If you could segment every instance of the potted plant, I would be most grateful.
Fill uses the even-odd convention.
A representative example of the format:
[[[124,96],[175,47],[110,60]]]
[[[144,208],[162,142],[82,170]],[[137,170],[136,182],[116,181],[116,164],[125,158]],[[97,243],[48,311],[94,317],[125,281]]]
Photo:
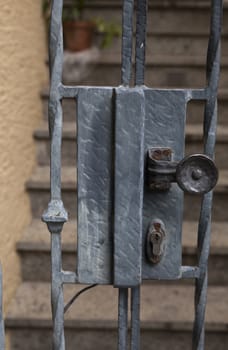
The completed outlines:
[[[64,43],[65,49],[71,51],[81,51],[90,48],[92,45],[95,29],[95,25],[93,21],[89,20],[85,20],[84,17],[85,0],[73,0],[71,5],[69,5],[63,9],[63,23]]]
[[[114,22],[107,22],[100,18],[94,18],[88,20],[84,19],[84,13],[86,0],[74,0],[68,5],[64,6],[63,13],[63,26],[64,44],[64,48],[69,51],[81,51],[89,48],[92,46],[95,33],[99,33],[102,37],[102,40],[100,42],[100,47],[103,48],[110,46],[112,41],[115,36],[119,36],[121,33],[121,29],[119,25]],[[43,0],[43,11],[44,17],[47,23],[49,23],[50,15],[50,0]]]

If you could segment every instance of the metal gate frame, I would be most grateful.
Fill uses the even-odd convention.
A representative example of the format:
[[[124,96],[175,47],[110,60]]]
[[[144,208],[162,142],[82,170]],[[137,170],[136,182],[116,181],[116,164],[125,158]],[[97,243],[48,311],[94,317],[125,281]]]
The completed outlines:
[[[63,285],[79,283],[77,273],[70,271],[63,271],[61,256],[61,234],[64,223],[69,219],[61,198],[61,165],[62,121],[62,108],[61,101],[65,98],[77,99],[78,95],[85,87],[64,86],[62,82],[63,52],[62,18],[63,0],[52,0],[52,12],[50,28],[50,74],[51,80],[49,106],[49,122],[51,142],[51,199],[47,209],[42,218],[47,223],[51,236],[51,248],[52,284],[51,296],[53,320],[53,350],[65,350],[64,329],[64,308]],[[200,89],[181,89],[189,100],[206,100],[204,119],[204,154],[213,159],[216,137],[217,109],[217,96],[220,67],[220,45],[223,1],[219,0],[211,0],[211,25],[207,58],[207,87]],[[181,266],[182,278],[194,278],[196,282],[195,291],[195,320],[193,334],[193,350],[204,350],[205,331],[204,327],[208,277],[207,268],[210,244],[211,214],[213,193],[211,191],[203,196],[198,229],[198,267]],[[122,86],[129,88],[132,70],[134,0],[123,0],[122,67]],[[135,55],[135,86],[144,88],[145,51],[147,14],[147,0],[137,0],[136,44]],[[119,288],[119,333],[118,350],[127,350],[128,314],[128,288]],[[140,323],[139,319],[140,297],[140,286],[131,289],[131,349],[136,350],[140,349]]]

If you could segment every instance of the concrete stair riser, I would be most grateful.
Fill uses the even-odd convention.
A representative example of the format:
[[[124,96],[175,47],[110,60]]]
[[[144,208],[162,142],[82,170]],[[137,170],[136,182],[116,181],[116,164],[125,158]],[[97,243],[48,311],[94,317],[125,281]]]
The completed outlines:
[[[46,209],[50,198],[49,169],[46,167],[40,167],[27,184],[27,190],[28,190],[31,202],[31,208],[34,218],[40,218],[45,207]],[[62,169],[62,191],[63,201],[71,219],[76,218],[76,169],[73,167],[67,167]],[[218,185],[216,187],[214,193],[213,216],[213,220],[218,221],[226,221],[228,218],[228,213],[220,208],[226,208],[226,204],[228,199],[227,172],[225,171],[221,171]],[[198,196],[185,194],[184,217],[185,220],[193,220],[197,221],[199,217],[201,202],[201,196]]]
[[[64,124],[68,127],[63,129],[62,157],[62,166],[76,166],[76,123],[71,123],[69,124]],[[37,143],[37,159],[38,165],[43,166],[49,165],[50,161],[50,150],[49,133],[45,124],[43,127],[35,132],[35,136]],[[190,127],[190,129],[187,128],[186,133],[186,145],[185,154],[188,155],[196,153],[203,153],[202,130],[203,126],[202,125],[195,125],[195,128]],[[228,169],[228,155],[226,151],[228,144],[228,128],[226,133],[220,134],[220,128],[218,131],[216,149],[216,164],[219,169]]]
[[[24,251],[19,251],[21,262],[21,270],[23,281],[34,282],[39,282],[41,281],[46,282],[50,282],[50,251]],[[211,254],[209,261],[209,284],[214,285],[228,285],[228,278],[227,274],[228,264],[228,258],[227,254],[221,255]],[[67,271],[75,271],[77,262],[76,261],[76,252],[70,252],[64,251],[63,247],[63,268]],[[197,266],[197,259],[196,254],[188,254],[183,254],[183,258],[182,265]],[[194,282],[186,279],[186,283],[192,283]]]
[[[204,105],[203,101],[192,101],[188,105],[188,119],[191,124],[197,123],[197,124],[202,122],[204,113]],[[63,106],[64,122],[76,122],[76,102],[72,99],[63,99]],[[228,94],[223,92],[222,97],[220,93],[220,96],[218,106],[218,110],[219,124],[228,124],[227,112],[228,106]],[[48,90],[43,90],[41,95],[43,103],[44,121],[48,119]]]
[[[100,350],[116,350],[117,346],[117,334],[116,330],[96,330],[94,325],[94,329],[82,330],[66,328],[65,334],[66,338],[66,346],[67,350],[73,350],[77,349],[84,350],[92,350],[96,348]],[[191,331],[176,331],[162,330],[158,331],[144,330],[141,331],[141,349],[146,350],[151,350],[152,346],[157,350],[168,350],[172,349],[179,350],[191,350],[191,343],[192,335]],[[11,335],[11,350],[50,350],[52,345],[52,335],[51,330],[36,328],[31,328],[28,332],[26,326],[25,329],[15,329],[10,331]],[[214,332],[206,333],[206,350],[227,350],[228,338],[227,334],[224,332]]]
[[[188,114],[187,112],[188,118],[188,123],[194,124],[203,123],[204,113],[204,101],[191,101],[188,105]],[[224,94],[225,93],[220,93],[218,97],[218,121],[219,125],[227,125],[228,123],[227,113],[228,105],[228,95]]]
[[[215,160],[217,166],[220,170],[228,167],[228,153],[227,155],[226,149],[228,145],[226,142],[220,142],[218,141],[216,145]],[[202,142],[198,142],[196,141],[186,145],[186,155],[188,155],[198,153],[203,153],[203,146]]]
[[[65,166],[76,166],[76,140],[69,140],[63,139],[62,150],[62,165]],[[41,140],[39,139],[37,143],[37,159],[38,165],[45,166],[49,165],[50,163],[50,142],[46,139]]]
[[[50,281],[50,234],[45,224],[38,220],[33,220],[31,224],[25,231],[17,245],[17,251],[21,260],[21,269],[23,281]],[[211,253],[209,261],[209,283],[217,285],[228,285],[228,277],[226,272],[228,268],[228,236],[226,223],[212,223],[211,249]],[[75,271],[77,262],[77,223],[73,220],[69,220],[64,226],[62,236],[63,266],[65,270]],[[183,265],[193,266],[197,265],[196,251],[197,243],[197,234],[198,222],[184,222],[183,226],[182,239]]]
[[[146,49],[148,57],[152,58],[157,55],[190,56],[188,57],[201,55],[206,57],[207,50],[208,44],[208,36],[204,35],[188,35],[182,34],[182,36],[179,32],[170,34],[169,33],[159,34],[155,34],[149,33],[147,37],[146,44]],[[121,38],[115,38],[112,42],[111,47],[103,49],[102,54],[121,54]],[[228,55],[228,41],[227,36],[224,35],[222,41],[222,52],[224,56]],[[102,37],[97,36],[97,45],[101,44]]]
[[[191,342],[194,300],[194,290],[193,286],[167,284],[163,285],[154,284],[142,287],[142,311],[141,316],[142,322],[141,329],[143,349],[151,349],[151,344],[156,345],[155,349],[191,349]],[[79,347],[83,350],[94,349],[94,346],[102,350],[107,348],[116,349],[117,335],[116,331],[117,309],[117,291],[110,287],[98,287],[80,297],[65,316],[65,325],[67,349],[74,349]],[[44,283],[24,283],[19,290],[6,320],[6,325],[11,334],[13,350],[24,349],[49,349],[51,345],[51,325],[50,304],[48,298],[51,289]],[[206,350],[225,350],[227,346],[227,318],[226,289],[221,287],[210,287],[208,293],[208,305],[206,319]],[[65,301],[69,300],[82,286],[65,286]],[[216,298],[223,299],[224,305],[222,309]],[[27,330],[28,324],[31,329],[28,335]],[[23,335],[27,335],[26,341]]]
[[[167,65],[165,66],[152,65],[147,65],[145,71],[145,83],[148,87],[157,88],[201,88],[206,86],[205,75],[205,67],[199,66],[198,65],[182,67],[177,65],[175,67],[171,67]],[[84,85],[101,86],[116,86],[120,85],[121,79],[120,70],[121,72],[120,65],[116,62],[111,62],[109,63],[105,62],[102,64],[97,64],[94,68],[89,77],[84,79],[83,82],[78,83]],[[228,85],[228,67],[223,67],[221,73],[220,88],[226,88]]]
[[[31,203],[31,208],[34,218],[40,218],[44,210],[47,206],[50,198],[50,193],[49,189],[43,191],[42,188],[38,188],[29,192]],[[228,217],[228,213],[224,210],[221,210],[222,207],[226,209],[228,198],[228,192],[224,193],[216,192],[216,190],[214,195],[213,214],[213,220],[218,221],[227,221]],[[200,207],[201,203],[200,197],[186,195],[185,198],[184,219],[189,220],[198,220],[200,211]],[[72,189],[62,191],[62,199],[71,219],[74,219],[76,216],[76,190],[72,188]],[[191,209],[194,208],[194,210]]]
[[[202,34],[208,34],[210,21],[210,11],[209,7],[205,8],[197,8],[196,2],[191,9],[191,12],[188,7],[182,7],[177,8],[173,7],[166,7],[162,6],[159,8],[152,8],[148,15],[148,31],[154,33],[175,33]],[[115,7],[103,8],[101,13],[101,9],[95,8],[88,10],[85,14],[87,17],[100,18],[101,16],[108,20],[110,20],[121,24],[121,6],[119,7]],[[224,10],[223,30],[224,34],[228,32],[228,23],[227,19],[228,15],[227,5]]]

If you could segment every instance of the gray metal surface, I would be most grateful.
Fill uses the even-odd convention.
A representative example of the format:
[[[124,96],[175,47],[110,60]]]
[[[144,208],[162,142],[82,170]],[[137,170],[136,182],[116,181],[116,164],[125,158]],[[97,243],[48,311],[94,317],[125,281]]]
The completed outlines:
[[[119,350],[128,349],[128,297],[131,288],[131,350],[140,349],[140,284],[143,279],[163,279],[196,278],[195,308],[196,314],[193,335],[193,350],[204,350],[204,323],[207,288],[207,269],[210,241],[210,224],[212,201],[212,191],[203,196],[198,235],[198,245],[199,255],[198,266],[182,266],[181,257],[182,251],[181,244],[183,193],[176,184],[172,184],[168,192],[151,193],[142,181],[145,167],[145,160],[148,149],[152,147],[167,147],[173,150],[173,161],[180,162],[184,156],[184,133],[187,102],[194,100],[206,100],[204,127],[205,154],[212,159],[214,152],[217,108],[217,94],[220,65],[220,46],[222,11],[222,0],[212,0],[212,18],[207,63],[207,86],[202,89],[161,90],[144,87],[145,48],[146,36],[147,0],[138,0],[137,5],[135,67],[135,84],[138,88],[130,88],[132,72],[134,0],[123,0],[122,84],[126,88],[67,87],[61,83],[63,50],[62,33],[62,0],[53,0],[50,37],[50,63],[51,83],[49,107],[49,117],[51,144],[51,199],[47,210],[42,217],[47,224],[52,237],[52,298],[53,328],[53,350],[65,350],[64,325],[63,283],[84,283],[115,284],[123,288],[119,288]],[[78,262],[77,271],[62,271],[61,252],[61,231],[67,215],[61,200],[61,153],[62,109],[61,102],[62,98],[76,98],[78,105],[78,230]],[[161,221],[165,227],[165,250],[158,264],[152,264],[146,257],[146,247],[148,228],[152,222]]]
[[[80,90],[77,101],[78,128],[77,147],[78,161],[78,174],[77,178],[78,184],[78,227],[77,231],[78,235],[78,262],[77,267],[79,283],[97,283],[101,284],[106,283],[112,283],[112,253],[113,249],[112,228],[112,214],[113,180],[112,171],[114,159],[113,148],[113,113],[112,102],[113,94],[112,89],[91,89],[90,88]]]
[[[61,249],[61,234],[64,222],[67,221],[68,217],[61,199],[61,155],[62,133],[62,112],[61,97],[59,91],[59,85],[61,84],[62,74],[63,52],[62,16],[63,0],[53,0],[52,5],[52,11],[50,27],[50,48],[49,52],[50,64],[50,76],[51,82],[50,87],[49,110],[49,125],[51,141],[51,164],[50,168],[51,186],[51,199],[47,209],[43,215],[42,220],[46,222],[51,235],[51,267],[52,271],[51,276],[51,297],[53,326],[53,349],[65,350],[64,325],[64,308],[63,285]]]
[[[183,193],[176,184],[172,184],[170,190],[164,193],[154,192],[149,191],[145,186],[144,195],[143,224],[143,241],[145,244],[148,228],[151,222],[158,219],[162,221],[166,228],[166,248],[162,259],[159,264],[152,266],[148,261],[144,253],[143,258],[143,279],[176,279],[181,277],[181,257],[182,253],[181,242],[182,227],[183,205]],[[183,91],[159,90],[145,89],[146,108],[145,131],[145,143],[144,148],[146,153],[149,148],[154,147],[170,147],[173,151],[173,161],[180,161],[184,155],[184,133],[186,113],[187,97],[187,92]]]
[[[131,287],[140,284],[141,279],[177,279],[181,277],[181,257],[182,253],[181,240],[183,201],[183,192],[173,183],[169,192],[163,193],[157,193],[151,192],[145,187],[143,200],[143,189],[144,157],[148,149],[158,145],[172,148],[174,161],[178,162],[182,160],[184,155],[184,133],[187,101],[190,100],[192,90],[159,90],[142,87],[139,89],[133,89],[121,88],[115,89],[115,128],[114,125],[112,100],[114,95],[112,89],[92,88],[80,88],[78,94],[78,234],[78,279],[80,283],[97,283]],[[158,266],[151,266],[143,253],[145,249],[146,235],[150,222],[157,219],[162,220],[167,228],[166,243],[166,249],[162,260]],[[115,170],[113,170],[114,154],[114,133],[115,135],[116,154]],[[143,117],[145,107],[145,126]],[[144,152],[140,151],[144,143]],[[199,98],[203,95],[200,89]],[[114,248],[114,264],[112,257]],[[140,98],[137,103],[137,94]],[[143,205],[143,218],[141,208]],[[143,137],[145,131],[145,143]],[[175,122],[176,128],[172,127]],[[140,236],[141,226],[143,228]]]
[[[131,350],[136,350],[140,349],[140,287],[135,287],[137,288],[131,288]]]
[[[145,98],[143,89],[137,88],[133,89],[125,88],[119,88],[115,90],[115,166],[114,181],[115,185],[114,196],[115,200],[114,215],[114,285],[117,287],[134,287],[142,283],[142,223],[143,201],[144,175],[144,131],[145,109]]]
[[[221,44],[221,32],[222,22],[223,0],[212,0],[210,37],[209,41],[207,59],[207,76],[208,96],[206,101],[204,117],[204,153],[211,158],[214,158],[214,153],[216,138],[217,112],[217,98],[220,68]],[[205,340],[205,328],[204,326],[207,296],[208,274],[208,262],[210,247],[211,223],[211,216],[213,193],[210,192],[202,198],[201,210],[198,229],[198,263],[200,274],[198,279],[196,279],[195,300],[195,320],[193,332],[193,350],[204,350]]]
[[[128,346],[128,289],[126,288],[119,288],[119,292],[118,319],[118,350],[127,350]]]

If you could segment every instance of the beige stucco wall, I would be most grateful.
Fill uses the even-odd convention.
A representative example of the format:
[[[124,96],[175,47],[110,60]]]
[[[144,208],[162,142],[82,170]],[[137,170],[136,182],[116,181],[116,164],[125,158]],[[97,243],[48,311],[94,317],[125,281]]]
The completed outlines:
[[[25,182],[31,174],[35,166],[35,147],[32,135],[35,129],[42,119],[42,107],[39,95],[41,88],[47,81],[47,69],[45,64],[46,54],[45,32],[41,12],[41,0],[0,0],[0,128],[0,259],[3,265],[4,283],[4,309],[7,310],[7,306],[13,295],[20,280],[20,269],[19,260],[15,251],[15,245],[24,229],[29,223],[31,218],[29,198],[25,190]]]

